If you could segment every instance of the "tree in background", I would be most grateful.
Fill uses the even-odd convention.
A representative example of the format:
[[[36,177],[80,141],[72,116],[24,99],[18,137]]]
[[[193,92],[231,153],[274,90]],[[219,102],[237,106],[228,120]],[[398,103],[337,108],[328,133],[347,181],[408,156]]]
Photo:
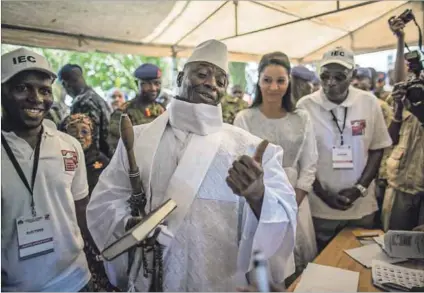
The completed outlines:
[[[246,89],[247,84],[246,75],[246,68],[247,64],[246,63],[238,62],[230,62],[229,67],[231,77],[230,78],[231,85],[240,85],[245,91]]]
[[[163,58],[149,57],[137,55],[130,55],[90,52],[83,52],[27,47],[32,50],[46,57],[55,72],[58,72],[61,67],[68,63],[77,64],[82,67],[84,71],[84,75],[88,85],[105,92],[114,87],[118,87],[126,92],[133,97],[138,90],[133,73],[137,67],[145,63],[152,63],[161,68],[164,74],[163,81],[167,80],[167,74],[169,71],[170,64]],[[13,50],[22,46],[6,45],[2,45],[2,54]],[[63,97],[61,93],[57,92],[55,97]],[[54,90],[59,91],[56,85]],[[166,87],[166,83],[163,85]]]

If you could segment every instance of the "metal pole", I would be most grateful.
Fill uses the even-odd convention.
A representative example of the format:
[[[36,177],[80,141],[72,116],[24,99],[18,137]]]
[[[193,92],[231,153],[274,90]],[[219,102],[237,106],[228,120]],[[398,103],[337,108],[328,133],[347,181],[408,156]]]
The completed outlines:
[[[235,36],[238,36],[238,2],[240,1],[236,0],[233,0],[235,12]]]
[[[178,72],[178,66],[177,55],[177,51],[175,47],[176,46],[172,46],[171,48],[172,52],[172,66],[171,85],[174,86],[174,84],[177,78]]]

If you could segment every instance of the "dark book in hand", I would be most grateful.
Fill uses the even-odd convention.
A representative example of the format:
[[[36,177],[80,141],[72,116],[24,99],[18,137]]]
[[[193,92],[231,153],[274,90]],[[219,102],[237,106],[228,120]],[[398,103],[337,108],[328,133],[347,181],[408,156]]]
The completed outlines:
[[[135,226],[129,230],[120,238],[104,249],[101,254],[105,260],[110,261],[114,259],[120,255],[128,250],[144,241],[154,229],[164,221],[164,220],[177,206],[175,201],[169,198],[167,201],[147,215],[142,221]]]

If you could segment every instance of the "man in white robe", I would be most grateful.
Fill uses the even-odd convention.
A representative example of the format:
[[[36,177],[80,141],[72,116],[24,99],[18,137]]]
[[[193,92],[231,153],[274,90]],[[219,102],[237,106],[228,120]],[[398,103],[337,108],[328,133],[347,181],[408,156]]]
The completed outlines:
[[[275,255],[288,257],[294,249],[297,207],[294,191],[282,167],[282,148],[270,143],[256,161],[252,156],[262,140],[241,129],[222,122],[221,100],[228,84],[228,54],[226,45],[214,39],[201,44],[196,48],[178,77],[179,94],[171,103],[167,111],[151,123],[134,127],[134,149],[147,199],[146,211],[152,210],[171,197],[179,205],[167,219],[166,225],[157,240],[164,245],[163,284],[164,291],[234,291],[236,287],[246,285],[246,273],[252,270],[253,251],[261,250],[267,259]],[[133,224],[141,219],[131,217],[128,201],[132,191],[128,175],[129,168],[126,150],[121,140],[110,163],[101,176],[93,192],[87,211],[88,227],[100,251],[124,234],[129,223]],[[105,264],[110,281],[115,285],[125,290],[128,282],[128,256],[126,252],[114,260]],[[148,291],[149,281],[144,278],[141,269],[135,284],[137,290]],[[170,241],[160,241],[171,237]]]

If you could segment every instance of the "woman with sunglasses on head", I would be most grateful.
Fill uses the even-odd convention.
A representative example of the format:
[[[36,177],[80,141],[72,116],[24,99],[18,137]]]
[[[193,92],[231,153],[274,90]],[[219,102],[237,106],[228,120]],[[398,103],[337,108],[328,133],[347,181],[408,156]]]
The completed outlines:
[[[291,96],[291,83],[290,78],[291,66],[288,58],[284,53],[274,52],[263,56],[259,65],[259,78],[256,89],[254,102],[250,108],[242,111],[235,118],[234,125],[242,128],[257,136],[267,140],[282,147],[284,151],[283,166],[290,181],[296,192],[296,198],[299,208],[297,235],[294,259],[289,260],[284,272],[278,272],[272,269],[274,261],[285,261],[274,259],[270,260],[273,282],[281,283],[295,272],[300,273],[308,262],[312,261],[316,255],[317,251],[315,237],[307,195],[311,190],[315,178],[316,164],[318,157],[316,143],[312,125],[308,115],[305,111],[296,109]]]

